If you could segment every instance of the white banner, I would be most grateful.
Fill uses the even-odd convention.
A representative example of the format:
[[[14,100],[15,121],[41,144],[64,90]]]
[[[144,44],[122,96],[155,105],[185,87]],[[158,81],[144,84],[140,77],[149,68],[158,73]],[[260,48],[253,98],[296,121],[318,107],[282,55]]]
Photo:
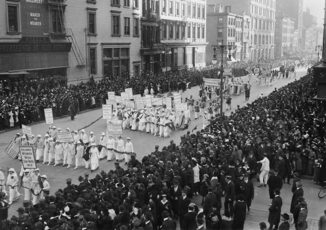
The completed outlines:
[[[53,124],[53,113],[52,108],[48,108],[44,109],[44,111],[46,124]]]
[[[164,103],[166,105],[167,109],[170,109],[171,111],[172,107],[172,98],[168,97],[164,98],[163,104]]]
[[[178,104],[177,108],[176,106],[176,111],[186,111],[188,109],[187,104],[188,103],[180,103],[182,104]]]
[[[175,93],[173,94],[174,102],[175,106],[177,104],[181,104],[182,102],[181,94],[179,93]]]
[[[34,150],[32,146],[20,146],[20,153],[23,166],[24,169],[35,169],[37,168],[34,154]]]
[[[112,117],[112,105],[110,104],[106,105],[105,103],[103,106],[102,104],[103,118],[104,119],[110,120]]]
[[[155,106],[162,106],[163,104],[163,98],[153,98],[152,101],[152,105]]]
[[[116,120],[107,121],[107,132],[110,136],[111,135],[117,136],[122,134],[122,121],[120,120],[114,119]]]
[[[126,87],[125,92],[128,96],[128,99],[132,99],[133,97],[133,92],[132,88],[127,88]]]
[[[220,85],[220,79],[208,78],[203,78],[204,82],[205,87],[206,86],[209,86],[218,87],[219,89]]]
[[[22,133],[27,135],[30,136],[32,135],[32,128],[28,126],[24,125],[22,125]]]
[[[145,97],[146,103],[146,107],[151,107],[152,105],[152,100],[153,96],[151,95],[146,95]]]
[[[110,99],[114,100],[115,98],[115,92],[111,91],[109,92],[108,93],[108,97],[109,101]]]

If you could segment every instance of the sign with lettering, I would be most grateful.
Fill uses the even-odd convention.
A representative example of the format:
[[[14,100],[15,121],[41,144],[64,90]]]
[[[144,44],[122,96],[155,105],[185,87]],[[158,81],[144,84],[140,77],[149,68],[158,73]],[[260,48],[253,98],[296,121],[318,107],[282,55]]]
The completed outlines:
[[[74,142],[74,140],[72,134],[69,132],[61,132],[57,133],[57,138],[58,142],[65,143],[69,143]]]
[[[127,88],[126,87],[125,92],[128,96],[128,99],[132,99],[133,97],[133,92],[132,88]]]
[[[48,109],[44,109],[45,118],[46,124],[53,124],[53,113],[52,108],[46,108]]]
[[[108,93],[108,99],[111,100],[111,99],[114,100],[115,98],[115,92],[111,91],[109,92]]]
[[[163,104],[164,103],[165,104],[167,109],[172,109],[172,98],[171,97],[168,97],[164,98]]]
[[[180,93],[174,93],[173,96],[174,100],[174,104],[176,105],[181,104],[182,100],[181,95]]]
[[[19,149],[23,166],[24,169],[35,169],[37,168],[34,154],[34,150],[32,146],[21,146]]]
[[[24,125],[22,125],[22,133],[29,136],[32,136],[32,128],[28,126]]]
[[[57,11],[48,11],[48,7],[44,0],[22,0],[21,5],[22,9],[20,10],[22,19],[21,22],[22,29],[21,30],[23,36],[36,37],[45,37],[49,31],[49,20],[59,20],[51,24],[53,25],[59,25],[63,27],[63,18],[62,11],[60,11],[60,7]],[[49,12],[57,15],[50,15],[49,17]],[[58,28],[52,28],[54,30]]]
[[[110,135],[117,136],[122,134],[122,122],[123,121],[115,119],[117,120],[115,120],[107,121],[107,133]]]
[[[14,159],[18,156],[19,152],[19,146],[13,139],[5,149],[5,151],[10,157]]]
[[[205,78],[203,79],[204,81],[204,85],[207,86],[218,87],[219,89],[220,85],[220,79],[210,78]]]
[[[110,120],[112,117],[112,105],[108,105],[104,104],[102,107],[103,113],[103,119],[105,119]]]

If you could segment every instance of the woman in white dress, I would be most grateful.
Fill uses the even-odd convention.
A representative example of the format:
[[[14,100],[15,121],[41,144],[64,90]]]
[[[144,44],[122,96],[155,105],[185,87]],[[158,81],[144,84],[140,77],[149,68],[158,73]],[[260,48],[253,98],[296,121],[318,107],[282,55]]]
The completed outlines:
[[[171,122],[168,118],[168,116],[165,117],[164,132],[164,136],[165,138],[170,137],[171,133],[171,127],[170,129],[171,124],[170,124]]]
[[[75,151],[75,144],[72,142],[67,144],[69,145],[67,146],[68,150],[67,155],[68,153],[67,158],[67,168],[70,168],[74,161]]]
[[[147,114],[146,115],[146,133],[150,133],[151,129],[151,116]]]
[[[44,148],[44,140],[43,142],[42,137],[41,135],[37,135],[36,144],[36,161],[40,161],[43,156]]]
[[[8,173],[6,185],[8,186],[9,190],[9,205],[10,205],[19,198],[20,194],[18,191],[18,187],[19,181],[17,174],[14,168],[10,168],[9,171],[9,175]]]
[[[98,169],[99,167],[99,153],[98,148],[95,143],[91,143],[91,147],[89,151],[90,151],[90,167],[91,171],[94,171]]]
[[[44,144],[43,159],[43,164],[47,164],[49,161],[49,147],[50,149],[49,140],[49,135],[47,134],[45,134]]]
[[[55,158],[55,144],[52,137],[49,137],[48,142],[49,140],[49,152],[48,165],[52,164],[52,163]]]
[[[116,141],[116,160],[119,161],[123,161],[123,155],[125,151],[125,145],[124,141],[120,135]]]
[[[107,141],[107,160],[110,161],[115,159],[115,142],[116,142],[112,135],[109,135],[109,137]]]
[[[141,114],[139,118],[139,123],[138,130],[142,132],[144,132],[146,129],[146,116],[143,112],[142,110],[141,113]]]
[[[82,145],[80,140],[78,140],[76,146],[75,164],[75,168],[73,169],[77,169],[79,166],[83,166],[83,158],[84,146]]]
[[[31,196],[32,182],[32,178],[29,170],[25,168],[22,180],[22,184],[24,189],[24,201],[31,201]]]
[[[99,145],[101,149],[100,154],[100,160],[101,160],[107,157],[107,148],[106,144],[107,142],[106,137],[104,132],[102,132],[101,135],[99,142]]]
[[[56,166],[62,163],[63,157],[63,148],[62,143],[60,143],[57,139],[55,144],[54,151],[54,156],[55,162],[54,166]]]
[[[138,117],[138,113],[136,112],[134,112],[130,119],[131,120],[130,124],[131,122],[131,130],[136,131],[137,129],[137,123],[138,123],[137,121]]]

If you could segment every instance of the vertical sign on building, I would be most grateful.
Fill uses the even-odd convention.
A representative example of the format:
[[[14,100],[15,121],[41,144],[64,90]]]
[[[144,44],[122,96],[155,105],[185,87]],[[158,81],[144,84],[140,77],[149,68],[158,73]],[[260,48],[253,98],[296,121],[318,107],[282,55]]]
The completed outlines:
[[[22,8],[22,30],[23,36],[36,37],[40,37],[45,36],[45,34],[49,32],[48,25],[48,21],[50,17],[47,6],[46,5],[45,0],[24,0],[21,2]]]

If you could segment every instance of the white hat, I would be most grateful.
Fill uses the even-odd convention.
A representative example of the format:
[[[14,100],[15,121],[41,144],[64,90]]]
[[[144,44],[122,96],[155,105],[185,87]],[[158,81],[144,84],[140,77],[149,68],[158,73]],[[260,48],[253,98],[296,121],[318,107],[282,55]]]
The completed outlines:
[[[86,131],[83,129],[80,131],[84,133]]]
[[[40,171],[40,169],[38,168],[36,168],[35,171]]]
[[[129,137],[125,138],[128,140],[131,140],[131,138]]]
[[[95,144],[94,142],[89,145],[91,146],[96,146],[96,142]]]
[[[7,171],[11,172],[15,172],[14,168],[11,168]]]
[[[45,137],[49,137],[49,136],[46,132]]]
[[[70,128],[66,128],[67,131],[70,131]]]
[[[90,134],[94,134],[93,130],[92,132],[91,130]]]
[[[31,171],[28,169],[24,169],[24,173],[29,173]]]
[[[47,176],[46,175],[42,175],[41,178],[47,179]]]
[[[51,127],[54,129],[56,129],[56,126]]]
[[[43,136],[39,134],[36,136],[41,138]]]
[[[106,134],[103,132],[100,134],[103,136]]]

